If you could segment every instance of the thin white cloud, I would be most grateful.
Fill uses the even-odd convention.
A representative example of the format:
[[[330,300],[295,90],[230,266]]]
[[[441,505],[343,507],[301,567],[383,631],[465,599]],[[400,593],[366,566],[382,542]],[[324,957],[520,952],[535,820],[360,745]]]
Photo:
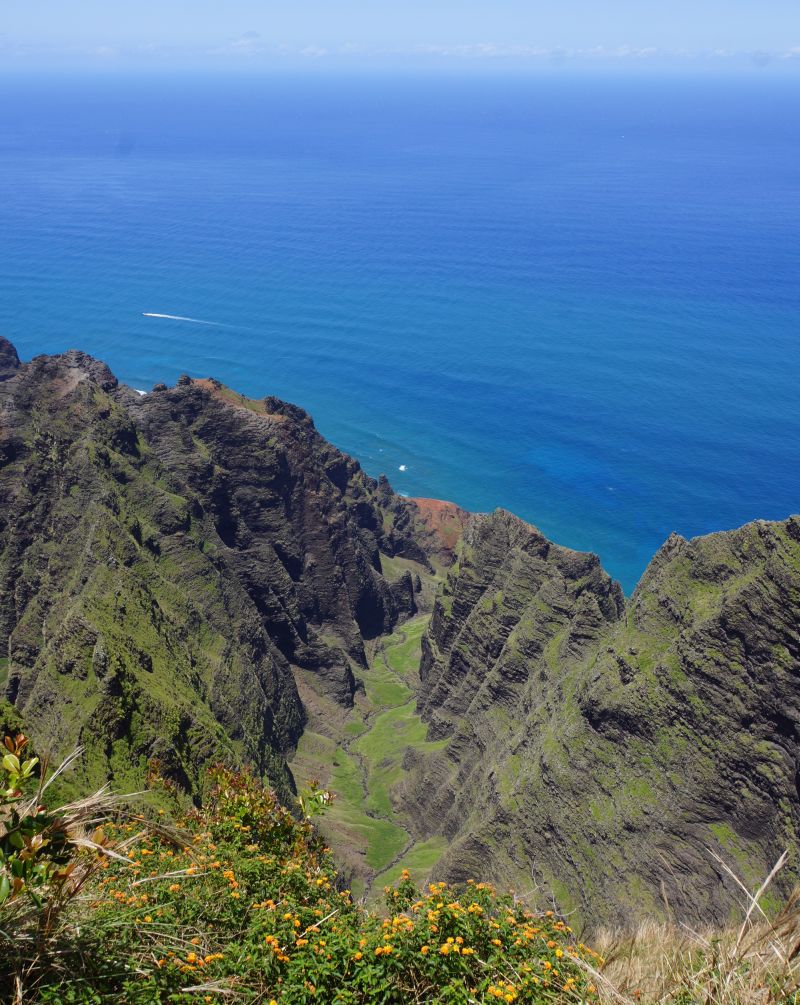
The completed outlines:
[[[330,48],[317,44],[293,45],[267,39],[254,29],[204,47],[151,42],[121,48],[111,41],[91,47],[73,46],[56,47],[42,42],[24,42],[0,33],[0,53],[4,63],[77,63],[106,65],[198,65],[204,63],[220,66],[241,64],[254,66],[288,65],[292,62],[349,63],[367,66],[380,62],[384,65],[440,65],[474,64],[543,67],[565,64],[584,67],[692,65],[771,68],[784,67],[793,73],[800,65],[800,44],[773,51],[748,51],[720,47],[703,50],[663,49],[655,46],[597,45],[578,48],[492,41],[447,44],[422,42],[408,47],[374,47],[352,41]]]

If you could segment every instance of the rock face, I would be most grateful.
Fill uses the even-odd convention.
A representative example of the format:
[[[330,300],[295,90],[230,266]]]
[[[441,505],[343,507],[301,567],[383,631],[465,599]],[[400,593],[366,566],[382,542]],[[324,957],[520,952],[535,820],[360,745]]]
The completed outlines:
[[[14,375],[19,368],[20,362],[14,346],[6,339],[0,337],[0,381],[8,379]]]
[[[722,860],[753,886],[785,849],[797,850],[800,824],[800,518],[753,525],[691,541],[674,536],[660,549],[628,603],[594,557],[558,547],[508,512],[472,516],[445,502],[402,499],[321,438],[305,411],[275,399],[247,400],[216,381],[185,378],[141,397],[119,383],[105,365],[78,351],[21,364],[11,344],[0,338],[0,697],[0,720],[21,716],[39,749],[58,757],[80,742],[87,748],[82,785],[113,779],[119,789],[137,789],[153,765],[194,794],[210,761],[248,762],[288,796],[293,783],[285,761],[303,731],[305,716],[294,673],[325,695],[325,708],[352,705],[366,644],[412,614],[436,578],[418,572],[446,573],[423,644],[418,707],[436,744],[405,751],[405,777],[392,794],[418,839],[444,835],[450,843],[437,872],[455,881],[481,875],[549,899],[591,921],[628,924],[648,915],[705,923],[725,920],[738,898]],[[777,881],[784,893],[799,875],[795,858]]]
[[[438,599],[424,648],[420,704],[432,737],[448,740],[445,750],[414,764],[405,786],[405,801],[421,836],[443,832],[452,842],[437,871],[453,880],[491,873],[497,880],[553,897],[563,910],[577,908],[582,918],[624,924],[648,915],[706,922],[724,920],[740,898],[717,856],[751,885],[764,877],[785,848],[796,853],[800,820],[800,519],[752,525],[688,542],[674,535],[656,555],[628,605],[593,557],[564,551],[507,513],[475,518]],[[778,880],[784,893],[797,879],[797,860]]]
[[[214,381],[182,381],[142,397],[120,385],[104,364],[75,351],[20,366],[13,346],[0,341],[0,653],[5,659],[5,691],[41,747],[58,757],[80,741],[88,750],[83,762],[94,781],[113,775],[119,785],[138,785],[155,757],[168,775],[194,791],[207,761],[222,758],[249,761],[286,793],[291,782],[284,760],[302,732],[304,715],[292,673],[296,666],[315,672],[321,689],[342,704],[352,703],[355,670],[365,662],[364,640],[386,631],[416,608],[410,575],[390,585],[381,574],[380,555],[419,547],[408,538],[418,520],[414,508],[364,475],[357,464],[322,440],[303,411],[274,399],[250,402]]]

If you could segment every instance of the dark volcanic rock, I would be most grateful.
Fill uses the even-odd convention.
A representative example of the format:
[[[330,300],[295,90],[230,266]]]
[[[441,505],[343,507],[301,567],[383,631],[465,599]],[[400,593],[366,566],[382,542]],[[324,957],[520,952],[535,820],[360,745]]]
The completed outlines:
[[[0,337],[0,381],[8,379],[14,375],[21,365],[16,351],[14,347],[9,341],[4,338]]]
[[[6,695],[22,714],[39,748],[60,756],[79,741],[86,746],[85,770],[97,782],[112,774],[139,785],[148,760],[156,757],[167,774],[193,790],[199,786],[204,763],[221,758],[251,762],[285,792],[291,784],[284,758],[298,740],[305,719],[293,676],[295,666],[315,672],[323,690],[345,706],[353,701],[353,667],[365,662],[363,640],[389,630],[413,609],[411,583],[388,584],[380,573],[380,550],[390,554],[402,536],[379,504],[376,485],[354,462],[323,441],[303,411],[268,399],[271,411],[210,381],[182,380],[178,386],[141,398],[120,385],[105,365],[75,350],[20,366],[12,346],[0,342],[0,363],[9,379],[0,384],[0,653],[9,656]]]
[[[565,552],[516,519],[499,513],[477,520],[465,536],[460,556],[439,596],[424,650],[420,707],[434,737],[450,739],[446,750],[415,765],[405,788],[406,803],[422,835],[445,833],[452,843],[438,870],[454,880],[491,871],[500,882],[535,884],[565,909],[580,908],[583,918],[626,925],[648,914],[707,922],[725,920],[739,894],[715,854],[752,886],[765,876],[784,849],[797,849],[800,820],[800,521],[763,522],[688,542],[673,535],[657,554],[628,605],[592,556]],[[777,882],[785,893],[797,879],[795,860]]]

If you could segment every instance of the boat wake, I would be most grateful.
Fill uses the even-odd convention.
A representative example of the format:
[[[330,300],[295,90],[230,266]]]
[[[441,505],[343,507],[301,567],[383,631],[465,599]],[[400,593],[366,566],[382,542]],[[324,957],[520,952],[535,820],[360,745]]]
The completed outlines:
[[[190,317],[173,315],[164,313],[143,312],[142,316],[150,318],[165,319],[217,327],[228,327],[221,323],[212,321],[194,318]]]

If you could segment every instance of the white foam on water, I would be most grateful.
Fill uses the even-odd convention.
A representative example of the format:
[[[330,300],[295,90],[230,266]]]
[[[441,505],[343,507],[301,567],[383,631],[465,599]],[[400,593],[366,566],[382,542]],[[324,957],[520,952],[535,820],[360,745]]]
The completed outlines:
[[[135,388],[132,389],[139,395],[142,396],[146,396],[148,392]]]
[[[164,313],[148,312],[143,312],[142,315],[144,317],[160,319],[165,319],[212,326],[225,327],[222,323],[190,317],[173,315]]]
[[[401,472],[405,472],[407,469],[407,465],[403,464],[400,464],[398,470]]]

